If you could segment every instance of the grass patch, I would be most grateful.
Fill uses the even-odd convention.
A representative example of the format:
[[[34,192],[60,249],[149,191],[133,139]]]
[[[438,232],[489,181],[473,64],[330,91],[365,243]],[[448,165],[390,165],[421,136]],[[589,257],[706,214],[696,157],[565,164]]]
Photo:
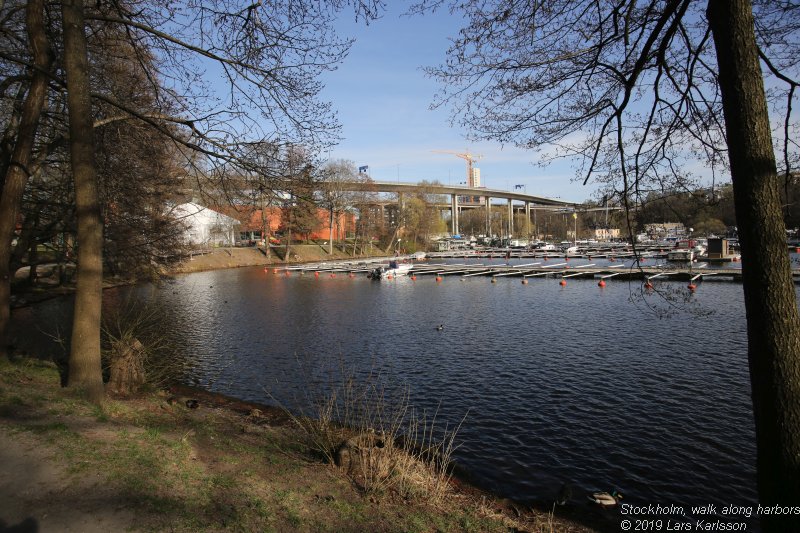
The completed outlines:
[[[99,408],[60,388],[56,368],[46,365],[0,361],[0,432],[24,434],[47,452],[36,468],[52,463],[70,478],[63,487],[48,493],[48,509],[62,501],[66,508],[97,494],[98,506],[124,509],[135,513],[135,521],[109,525],[109,530],[174,531],[178,532],[233,531],[506,531],[513,527],[530,531],[544,531],[503,517],[487,516],[478,500],[455,494],[448,484],[443,486],[440,499],[427,497],[429,489],[412,478],[434,467],[444,481],[450,480],[441,455],[449,445],[432,437],[445,432],[431,431],[435,418],[416,417],[410,407],[396,412],[387,408],[371,412],[356,432],[332,417],[315,422],[304,420],[305,425],[270,425],[269,419],[248,416],[222,408],[187,409],[183,401],[167,402],[167,394],[152,393],[125,400],[109,400]],[[412,442],[416,445],[394,444],[389,459],[354,450],[355,460],[360,467],[372,465],[377,473],[364,480],[319,460],[325,456],[322,450],[311,451],[309,431],[333,444],[336,440],[366,433],[371,426],[374,435],[381,431],[394,431],[394,440]],[[545,531],[586,531],[575,525]],[[419,463],[404,463],[402,458],[419,458]],[[325,447],[330,457],[337,453],[334,447]],[[367,405],[350,404],[357,412]],[[418,420],[416,434],[409,420]],[[41,505],[32,499],[27,505]]]

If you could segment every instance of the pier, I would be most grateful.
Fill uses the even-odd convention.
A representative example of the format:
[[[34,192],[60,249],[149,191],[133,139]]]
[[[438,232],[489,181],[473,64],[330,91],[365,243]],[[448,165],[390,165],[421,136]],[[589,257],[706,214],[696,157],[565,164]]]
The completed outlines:
[[[686,281],[693,283],[699,280],[712,279],[722,281],[741,282],[742,273],[740,268],[717,268],[705,262],[686,264],[662,262],[651,265],[631,264],[630,257],[615,256],[621,260],[620,264],[598,264],[594,262],[575,264],[575,257],[566,257],[562,254],[552,254],[527,263],[515,264],[485,264],[480,262],[442,263],[427,261],[415,262],[409,273],[409,277],[432,276],[441,281],[446,278],[468,279],[473,277],[496,278],[517,278],[526,283],[529,278],[548,277],[561,279],[580,278],[596,279],[604,283],[611,280],[640,280],[647,283],[651,281]],[[293,273],[334,276],[339,274],[352,277],[366,274],[377,266],[387,267],[390,260],[412,262],[412,256],[398,257],[373,258],[364,260],[291,265],[273,268],[265,267],[265,271],[289,275]],[[793,269],[793,277],[796,283],[800,281],[800,269]],[[606,258],[606,263],[612,259]]]

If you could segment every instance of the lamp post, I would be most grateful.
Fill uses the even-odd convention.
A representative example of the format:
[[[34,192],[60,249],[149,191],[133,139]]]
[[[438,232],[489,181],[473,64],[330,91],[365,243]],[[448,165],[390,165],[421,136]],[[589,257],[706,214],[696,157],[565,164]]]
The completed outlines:
[[[574,227],[573,246],[576,246],[577,242],[577,213],[573,211]]]

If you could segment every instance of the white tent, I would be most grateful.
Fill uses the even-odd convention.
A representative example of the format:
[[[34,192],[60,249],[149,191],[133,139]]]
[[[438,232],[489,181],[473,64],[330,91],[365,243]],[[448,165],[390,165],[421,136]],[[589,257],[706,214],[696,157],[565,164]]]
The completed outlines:
[[[187,243],[192,244],[210,246],[233,246],[236,242],[236,226],[241,223],[234,218],[192,202],[188,202],[175,207],[173,213],[185,226],[185,239]]]

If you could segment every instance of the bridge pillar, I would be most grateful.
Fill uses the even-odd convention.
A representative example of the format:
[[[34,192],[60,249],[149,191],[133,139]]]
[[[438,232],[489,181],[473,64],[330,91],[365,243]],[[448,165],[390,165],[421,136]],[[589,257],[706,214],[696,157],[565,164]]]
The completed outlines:
[[[514,226],[513,221],[513,209],[512,200],[510,197],[508,200],[508,235],[510,240],[513,235]]]
[[[488,237],[491,237],[491,204],[490,197],[486,195],[485,199],[486,217],[486,231],[485,235]]]
[[[459,217],[458,198],[457,194],[451,194],[451,234],[454,235],[459,234]]]
[[[525,201],[525,207],[526,229],[526,233],[529,239],[530,239],[531,233],[531,224],[530,213],[531,215],[530,203],[529,201]]]

